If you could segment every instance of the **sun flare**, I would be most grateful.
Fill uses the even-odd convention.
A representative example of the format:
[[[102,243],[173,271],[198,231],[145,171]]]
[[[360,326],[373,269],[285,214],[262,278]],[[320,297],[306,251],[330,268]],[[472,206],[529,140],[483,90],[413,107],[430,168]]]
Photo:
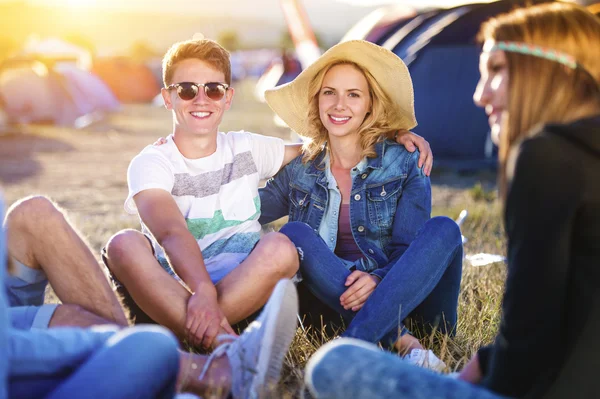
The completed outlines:
[[[98,5],[99,4],[99,0],[54,0],[61,5],[63,5],[72,8],[78,8],[93,7]]]

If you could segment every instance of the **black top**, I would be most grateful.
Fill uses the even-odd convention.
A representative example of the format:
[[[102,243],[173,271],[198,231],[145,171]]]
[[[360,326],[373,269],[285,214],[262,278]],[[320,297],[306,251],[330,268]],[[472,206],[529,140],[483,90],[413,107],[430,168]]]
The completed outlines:
[[[514,172],[507,198],[505,213],[505,224],[508,237],[508,272],[499,332],[494,344],[479,351],[480,362],[484,377],[482,384],[495,392],[512,397],[539,397],[557,392],[568,392],[568,397],[591,397],[598,394],[600,346],[597,339],[590,339],[598,325],[600,285],[600,115],[565,125],[546,125],[540,134],[523,142],[517,155]]]

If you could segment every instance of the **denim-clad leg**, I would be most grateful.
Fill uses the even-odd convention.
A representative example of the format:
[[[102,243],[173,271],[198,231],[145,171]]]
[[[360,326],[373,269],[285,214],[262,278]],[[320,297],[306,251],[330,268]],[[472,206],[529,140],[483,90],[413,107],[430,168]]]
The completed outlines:
[[[176,378],[179,367],[178,341],[169,333],[163,332],[163,328],[146,326],[120,332],[110,339],[104,347],[94,355],[62,384],[48,396],[48,399],[57,398],[152,398],[172,398],[175,393]]]
[[[498,399],[502,397],[484,388],[409,364],[398,356],[381,350],[375,345],[354,339],[342,338],[326,344],[313,355],[306,368],[305,379],[306,384],[315,398],[322,399],[380,399],[396,398],[425,399]]]
[[[278,231],[287,236],[302,253],[302,257],[299,269],[302,275],[303,281],[311,292],[321,301],[340,314],[349,322],[354,317],[356,313],[341,307],[340,298],[347,288],[344,284],[351,272],[347,269],[343,261],[332,252],[320,236],[307,224],[300,222],[289,222]]]
[[[54,398],[172,398],[175,392],[175,386],[179,365],[178,342],[172,335],[161,327],[151,326],[141,326],[120,331],[115,334],[100,348],[74,370],[66,369],[54,374],[29,375],[24,378],[9,378],[9,396],[16,399],[37,397]]]
[[[456,324],[458,297],[462,272],[462,245],[460,231],[456,223],[445,217],[436,217],[428,220],[413,242],[380,283],[359,312],[346,311],[340,306],[339,298],[347,288],[344,284],[346,278],[350,273],[339,258],[332,253],[324,242],[310,226],[297,222],[287,223],[280,231],[291,239],[297,247],[302,248],[303,258],[299,267],[304,280],[311,292],[326,304],[342,314],[344,318],[351,321],[343,336],[358,338],[371,342],[381,342],[392,344],[397,339],[399,325],[408,315],[415,316],[427,324],[436,324],[442,316],[445,323],[440,323],[440,330],[451,332]]]

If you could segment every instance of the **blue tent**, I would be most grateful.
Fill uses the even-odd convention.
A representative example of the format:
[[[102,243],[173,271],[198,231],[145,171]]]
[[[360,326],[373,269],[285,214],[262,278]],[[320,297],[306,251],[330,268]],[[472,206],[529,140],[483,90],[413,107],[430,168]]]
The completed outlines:
[[[420,14],[408,22],[404,22],[390,35],[378,44],[391,50],[404,60],[410,70],[414,86],[416,116],[419,124],[413,131],[423,136],[429,141],[435,154],[436,164],[459,169],[475,169],[495,166],[497,150],[490,140],[487,118],[484,111],[473,104],[473,96],[479,77],[478,71],[480,46],[475,39],[482,23],[495,15],[512,10],[519,2],[506,0],[485,4],[469,4],[449,9],[432,11]]]

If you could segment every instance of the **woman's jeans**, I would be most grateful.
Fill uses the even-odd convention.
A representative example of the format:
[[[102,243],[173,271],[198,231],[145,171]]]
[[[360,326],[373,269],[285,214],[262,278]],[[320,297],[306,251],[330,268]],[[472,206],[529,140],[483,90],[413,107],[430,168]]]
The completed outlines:
[[[301,253],[300,270],[304,282],[310,291],[321,301],[342,315],[349,324],[343,336],[357,338],[375,343],[380,341],[385,345],[392,345],[397,339],[404,319],[410,315],[415,320],[422,321],[424,326],[435,326],[443,333],[453,334],[457,319],[457,308],[462,270],[462,243],[460,230],[454,221],[445,217],[436,217],[427,221],[417,236],[368,298],[363,307],[357,312],[346,310],[340,305],[340,297],[346,290],[345,281],[351,272],[342,260],[331,251],[321,237],[309,225],[299,222],[291,222],[283,226],[280,231],[292,240]]]
[[[410,364],[398,356],[381,350],[375,345],[354,339],[342,338],[330,342],[317,351],[308,363],[305,375],[305,382],[314,397],[320,399],[359,399],[366,398],[373,399],[386,398],[437,399],[498,399],[502,397],[482,387],[419,367]]]
[[[8,394],[10,398],[18,399],[27,398],[107,398],[115,399],[124,398],[173,398],[175,394],[175,387],[179,365],[178,343],[174,336],[155,326],[140,326],[119,331],[106,340],[97,350],[91,353],[87,359],[70,370],[59,373],[22,376],[18,378],[8,378]],[[71,350],[75,358],[80,355],[76,347]],[[100,334],[91,330],[82,331],[89,334]],[[35,361],[36,354],[31,361]],[[68,346],[68,341],[63,344]]]

